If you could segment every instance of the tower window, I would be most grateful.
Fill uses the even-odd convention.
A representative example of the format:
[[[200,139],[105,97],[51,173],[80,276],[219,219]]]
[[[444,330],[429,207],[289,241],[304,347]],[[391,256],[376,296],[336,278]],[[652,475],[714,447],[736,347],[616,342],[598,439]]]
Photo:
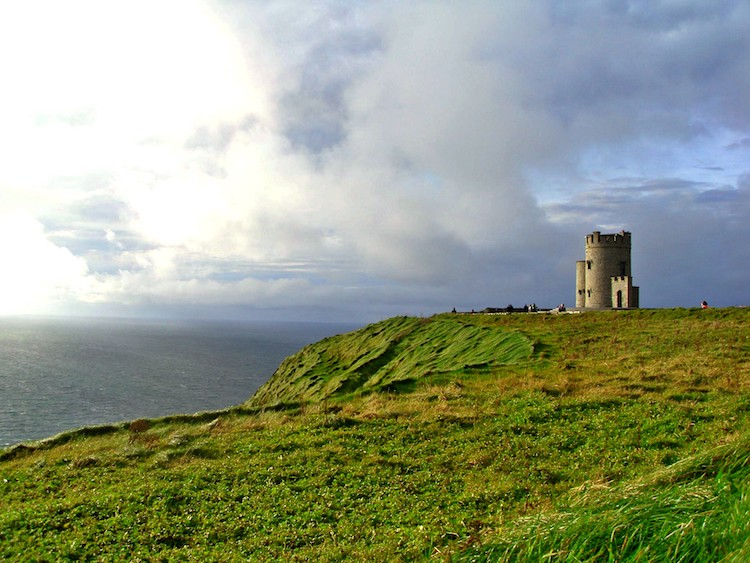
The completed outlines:
[[[619,266],[620,276],[626,276],[626,262],[622,261],[623,262],[619,262]]]
[[[590,260],[586,262],[587,266],[587,269],[590,270],[591,268],[592,263]]]

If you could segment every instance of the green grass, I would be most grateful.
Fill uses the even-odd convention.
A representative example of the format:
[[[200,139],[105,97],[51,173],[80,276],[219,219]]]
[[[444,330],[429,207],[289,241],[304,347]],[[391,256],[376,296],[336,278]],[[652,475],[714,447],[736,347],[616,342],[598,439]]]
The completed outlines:
[[[577,315],[441,316],[430,319],[396,318],[313,345],[286,360],[264,391],[243,406],[215,413],[154,420],[147,433],[131,437],[123,424],[69,432],[46,442],[0,451],[0,559],[24,560],[337,561],[349,560],[570,561],[742,561],[748,553],[748,473],[750,466],[750,311],[743,309],[608,312]]]
[[[271,379],[247,403],[251,406],[319,400],[355,392],[401,389],[408,387],[428,376],[454,373],[463,369],[517,364],[528,360],[534,350],[528,339],[519,332],[497,327],[458,323],[455,318],[420,319],[403,317],[374,324],[349,334],[312,344],[285,360]]]
[[[745,440],[717,448],[704,455],[694,456],[638,481],[611,487],[582,486],[570,493],[565,504],[556,511],[520,520],[500,538],[487,545],[466,551],[457,559],[461,561],[599,561],[750,561],[750,441]]]

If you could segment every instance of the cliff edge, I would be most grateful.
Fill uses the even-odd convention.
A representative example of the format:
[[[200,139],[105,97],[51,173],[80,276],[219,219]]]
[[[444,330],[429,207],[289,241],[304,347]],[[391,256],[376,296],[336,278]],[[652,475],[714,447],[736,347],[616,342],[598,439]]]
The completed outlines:
[[[243,405],[249,407],[268,407],[281,404],[318,401],[350,394],[405,389],[426,377],[439,378],[461,370],[491,368],[503,365],[515,365],[528,361],[534,353],[532,342],[521,332],[500,326],[479,326],[467,322],[461,316],[439,316],[430,318],[398,317],[372,324],[353,332],[328,338],[307,346],[284,361],[269,380]]]

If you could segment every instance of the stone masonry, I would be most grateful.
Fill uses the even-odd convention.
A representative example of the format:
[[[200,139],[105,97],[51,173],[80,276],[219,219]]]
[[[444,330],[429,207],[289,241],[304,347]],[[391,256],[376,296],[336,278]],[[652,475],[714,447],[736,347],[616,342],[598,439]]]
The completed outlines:
[[[624,231],[614,234],[603,234],[597,230],[586,236],[585,259],[576,263],[576,307],[596,309],[613,308],[639,308],[639,288],[633,286],[631,268],[631,233]]]

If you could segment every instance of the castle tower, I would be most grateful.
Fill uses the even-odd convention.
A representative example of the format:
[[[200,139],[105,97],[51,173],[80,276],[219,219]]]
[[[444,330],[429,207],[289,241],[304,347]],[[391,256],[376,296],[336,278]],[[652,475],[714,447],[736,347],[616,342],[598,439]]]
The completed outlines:
[[[639,304],[639,288],[632,285],[631,261],[631,233],[625,231],[615,234],[601,234],[598,230],[586,236],[585,253],[585,260],[576,262],[576,308],[637,308]]]

